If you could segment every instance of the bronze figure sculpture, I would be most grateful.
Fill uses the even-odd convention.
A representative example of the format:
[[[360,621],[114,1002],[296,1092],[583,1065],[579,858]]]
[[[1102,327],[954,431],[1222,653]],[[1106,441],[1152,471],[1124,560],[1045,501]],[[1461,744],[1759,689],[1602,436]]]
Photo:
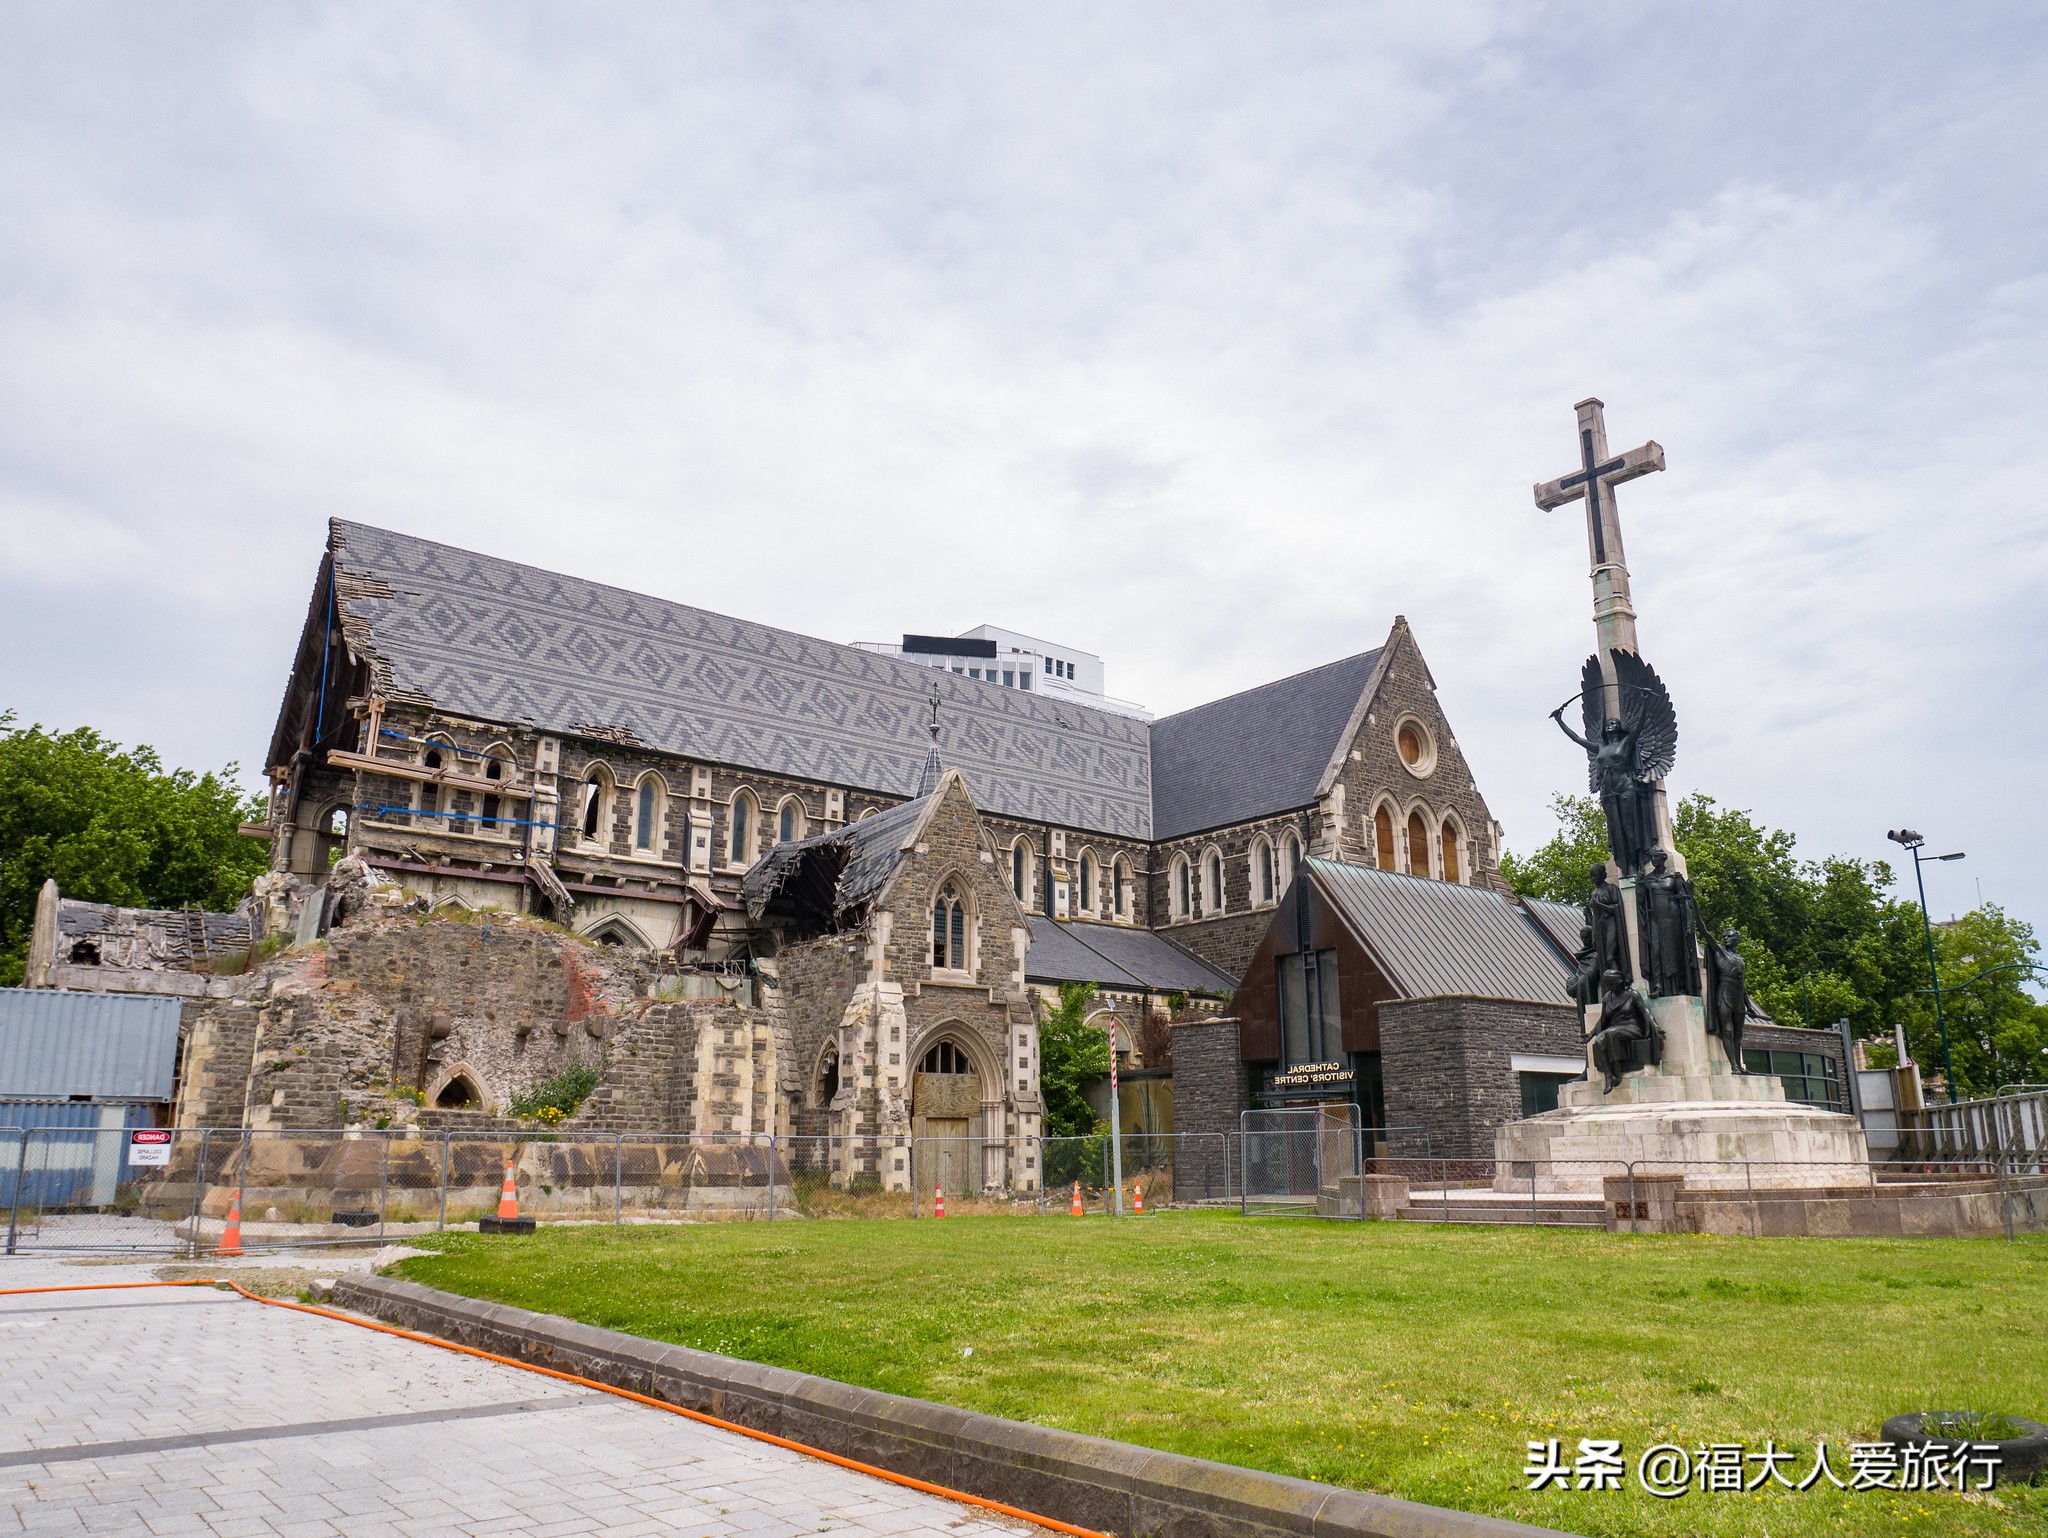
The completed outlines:
[[[1598,964],[1594,976],[1597,994],[1597,977],[1609,970],[1615,971],[1626,981],[1634,977],[1627,937],[1627,929],[1622,893],[1618,887],[1607,882],[1607,865],[1598,864],[1591,867],[1592,890],[1586,906],[1586,922],[1591,931]]]
[[[1602,975],[1601,1016],[1591,1042],[1592,1064],[1604,1074],[1604,1091],[1612,1093],[1628,1070],[1656,1065],[1661,1056],[1659,1039],[1640,996],[1611,968]]]
[[[1731,925],[1718,943],[1709,935],[1705,939],[1707,1031],[1721,1040],[1734,1073],[1748,1073],[1743,1056],[1743,1032],[1750,1005],[1746,985],[1746,963],[1737,949],[1741,936]]]
[[[1666,869],[1670,857],[1664,849],[1654,849],[1637,887],[1642,948],[1643,976],[1653,997],[1701,994],[1700,961],[1694,939],[1698,911],[1691,883],[1684,875]]]
[[[1677,735],[1675,713],[1668,691],[1649,664],[1631,652],[1613,648],[1609,652],[1619,704],[1619,716],[1604,715],[1607,681],[1597,654],[1584,663],[1579,698],[1585,732],[1582,736],[1563,721],[1564,705],[1551,714],[1561,729],[1588,754],[1589,787],[1600,799],[1607,826],[1609,845],[1623,873],[1637,871],[1656,841],[1655,786],[1674,766]]]

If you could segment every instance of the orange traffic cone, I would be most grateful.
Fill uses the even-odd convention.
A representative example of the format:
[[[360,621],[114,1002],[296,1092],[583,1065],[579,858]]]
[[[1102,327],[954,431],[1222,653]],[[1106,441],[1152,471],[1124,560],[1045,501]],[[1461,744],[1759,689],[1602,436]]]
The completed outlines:
[[[239,1256],[243,1253],[241,1241],[241,1191],[239,1187],[234,1192],[229,1213],[215,1253],[224,1256]]]
[[[1073,1186],[1071,1209],[1071,1215],[1077,1217],[1084,1216],[1085,1212],[1079,1185],[1077,1180]]]
[[[1134,1182],[1134,1215],[1143,1215],[1144,1210],[1142,1182]]]
[[[500,1221],[517,1220],[519,1216],[513,1160],[506,1160],[505,1172],[500,1201],[496,1215]]]
[[[942,1186],[935,1183],[934,1194],[935,1198],[934,1217],[941,1218],[945,1217],[945,1206]]]

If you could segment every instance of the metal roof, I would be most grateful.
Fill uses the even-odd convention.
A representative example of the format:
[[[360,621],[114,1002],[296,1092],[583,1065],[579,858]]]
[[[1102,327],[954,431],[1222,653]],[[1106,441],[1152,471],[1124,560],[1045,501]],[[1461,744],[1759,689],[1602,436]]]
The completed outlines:
[[[1157,720],[1151,725],[1152,837],[1163,840],[1310,805],[1380,657],[1378,648]]]
[[[1032,946],[1025,965],[1028,979],[1043,982],[1093,982],[1116,989],[1159,992],[1226,993],[1235,990],[1236,980],[1150,930],[1110,924],[1061,921],[1041,916],[1031,916]]]
[[[1390,983],[1406,997],[1464,996],[1568,1005],[1566,969],[1532,918],[1505,896],[1492,890],[1313,858],[1303,866],[1373,955]]]
[[[168,1101],[172,1098],[182,1001],[173,997],[0,988],[0,1100],[63,1099],[81,1095],[108,1101]]]
[[[1576,958],[1580,948],[1580,932],[1586,921],[1584,911],[1576,906],[1537,899],[1522,899],[1522,905],[1549,938],[1567,958]]]

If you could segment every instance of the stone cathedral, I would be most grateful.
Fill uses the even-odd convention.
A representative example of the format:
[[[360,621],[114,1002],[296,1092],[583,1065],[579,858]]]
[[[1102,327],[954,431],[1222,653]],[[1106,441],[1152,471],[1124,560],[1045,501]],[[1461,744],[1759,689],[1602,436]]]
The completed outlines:
[[[287,950],[262,983],[216,978],[191,1023],[181,1123],[329,1126],[372,1108],[397,1119],[486,1113],[596,1039],[608,1077],[578,1121],[684,1132],[1027,1138],[1039,1130],[1036,1018],[1059,981],[1093,981],[1131,1039],[1146,1018],[1228,997],[1304,863],[1324,859],[1497,891],[1499,838],[1404,618],[1367,650],[1156,721],[1004,676],[826,641],[365,525],[332,523],[267,756],[273,865],[252,906],[256,930],[330,937],[314,964]],[[83,916],[52,913],[41,955],[49,984],[64,982]],[[423,925],[423,909],[470,922]],[[998,1172],[1028,1190],[1031,1170]]]

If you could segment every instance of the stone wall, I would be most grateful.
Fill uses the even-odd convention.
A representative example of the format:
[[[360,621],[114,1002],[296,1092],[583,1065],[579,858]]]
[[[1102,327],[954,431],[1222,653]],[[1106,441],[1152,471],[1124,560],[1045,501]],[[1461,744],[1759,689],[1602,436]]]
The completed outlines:
[[[1584,1057],[1580,1012],[1572,1007],[1458,997],[1384,1001],[1380,1006],[1381,1060],[1390,1153],[1396,1156],[1444,1155],[1491,1159],[1494,1128],[1521,1117],[1520,1085],[1509,1059],[1516,1053],[1562,1057]]]
[[[458,919],[379,913],[344,924],[319,945],[289,951],[242,979],[243,997],[188,1005],[190,1028],[181,1072],[179,1124],[284,1129],[416,1124],[427,1114],[450,1125],[486,1124],[518,1094],[543,1084],[575,1060],[602,1064],[600,1084],[567,1125],[609,1131],[766,1130],[773,1096],[774,1027],[767,1014],[716,998],[681,1001],[653,997],[663,983],[653,957],[589,944],[538,921],[497,915]],[[476,1090],[475,1111],[438,1111],[434,1102],[458,1078]],[[712,1023],[745,1037],[744,1044],[699,1062]],[[767,1062],[765,1084],[748,1077],[744,1096],[732,1061]]]
[[[1240,1046],[1238,1023],[1234,1018],[1221,1017],[1173,1026],[1172,1079],[1174,1127],[1178,1133],[1234,1134],[1240,1130],[1240,1113],[1248,1106],[1248,1084]]]

